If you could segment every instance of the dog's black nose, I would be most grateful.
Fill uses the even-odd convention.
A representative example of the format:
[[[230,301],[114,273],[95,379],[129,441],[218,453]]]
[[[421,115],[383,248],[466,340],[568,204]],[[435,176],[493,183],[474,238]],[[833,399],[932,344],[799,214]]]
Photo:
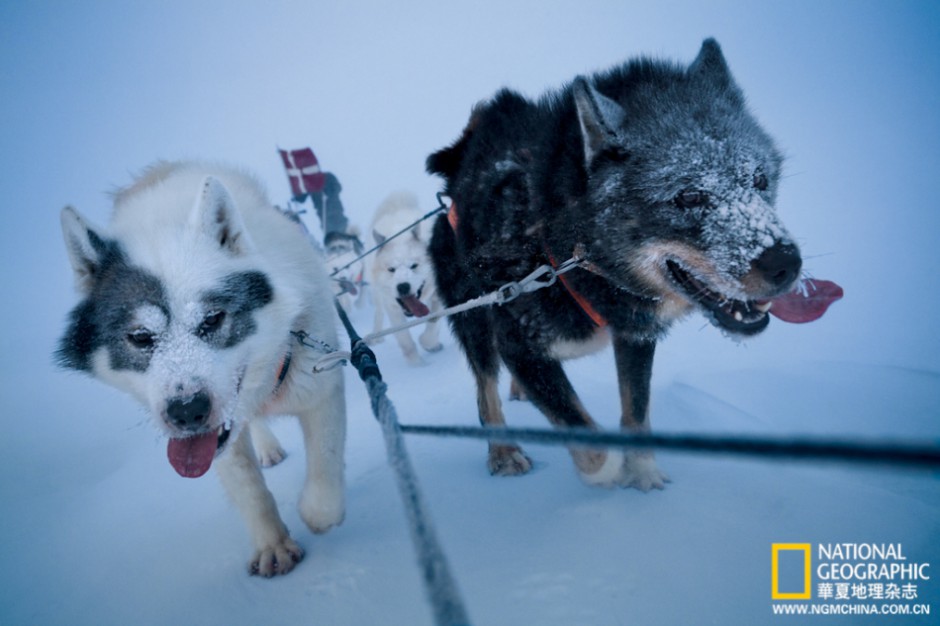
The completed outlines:
[[[802,262],[799,250],[794,244],[778,242],[763,252],[753,264],[753,265],[773,287],[781,287],[791,284],[799,275],[801,268]]]
[[[408,296],[411,292],[411,287],[410,283],[405,282],[397,284],[397,290],[400,296]]]
[[[194,431],[200,429],[208,419],[211,408],[211,402],[207,393],[199,392],[191,397],[185,398],[174,398],[167,403],[167,415],[172,424],[181,429]]]

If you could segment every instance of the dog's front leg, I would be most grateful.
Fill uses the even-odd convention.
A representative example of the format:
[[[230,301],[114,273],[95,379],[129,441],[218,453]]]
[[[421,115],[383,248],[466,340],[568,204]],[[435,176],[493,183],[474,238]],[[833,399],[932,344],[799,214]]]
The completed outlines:
[[[424,349],[429,352],[437,352],[443,349],[439,337],[439,326],[440,320],[436,319],[426,323],[426,327],[419,337],[419,342]],[[440,300],[434,296],[429,299],[431,303],[430,312],[432,315],[438,313],[442,307]]]
[[[217,470],[222,483],[228,494],[245,519],[255,547],[255,552],[249,563],[249,572],[267,577],[288,572],[304,557],[303,549],[290,538],[288,530],[279,516],[274,498],[266,486],[259,464],[253,452],[249,428],[244,428],[232,444],[230,450],[216,461]]]
[[[536,352],[525,342],[511,339],[500,343],[503,360],[529,400],[543,412],[554,426],[561,428],[584,428],[596,430],[596,424],[584,407],[574,390],[559,360],[545,354]],[[624,454],[618,450],[597,450],[575,447],[570,447],[569,451],[582,479],[590,485],[611,487],[619,484],[619,479],[624,462]]]
[[[258,417],[251,420],[249,423],[253,445],[256,455],[260,463],[264,467],[270,467],[278,464],[286,458],[286,453],[281,446],[279,442],[264,418]]]
[[[506,424],[498,391],[498,377],[500,368],[499,355],[496,348],[491,312],[480,309],[459,313],[450,318],[454,333],[463,349],[476,383],[478,412],[480,423],[485,427],[505,428]],[[517,444],[489,442],[488,447],[487,468],[492,475],[505,476],[513,476],[524,475],[532,469],[532,461]]]
[[[613,341],[621,403],[621,429],[630,433],[649,433],[651,429],[649,418],[650,385],[655,346],[655,341],[638,341],[615,334]],[[631,450],[626,453],[622,474],[618,481],[623,487],[634,487],[648,492],[651,488],[662,489],[669,478],[657,468],[652,451],[646,450]]]
[[[318,387],[315,396],[317,400],[297,413],[302,429],[306,452],[306,480],[298,506],[301,517],[314,533],[323,533],[342,522],[345,514],[344,485],[344,452],[346,432],[346,418],[343,375],[340,369],[315,374]]]
[[[407,362],[411,365],[422,365],[424,362],[410,333],[409,328],[393,333]],[[388,310],[388,314],[391,326],[394,327],[399,326],[405,323],[406,319],[399,306],[394,303],[390,303]]]

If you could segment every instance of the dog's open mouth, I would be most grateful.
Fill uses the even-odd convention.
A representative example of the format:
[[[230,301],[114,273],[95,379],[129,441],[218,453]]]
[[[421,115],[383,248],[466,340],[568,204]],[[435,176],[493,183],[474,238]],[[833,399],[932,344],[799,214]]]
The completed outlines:
[[[799,280],[793,290],[769,299],[743,301],[729,298],[713,290],[674,261],[668,260],[665,266],[673,283],[689,298],[700,305],[715,325],[728,331],[744,335],[753,335],[763,330],[769,322],[769,313],[787,323],[807,323],[819,319],[832,304],[843,297],[843,289],[833,281],[806,278]]]
[[[429,314],[429,309],[420,299],[423,289],[419,289],[416,294],[411,294],[396,298],[397,301],[406,317],[423,317]]]
[[[180,476],[188,478],[197,478],[207,473],[215,457],[223,451],[232,434],[232,423],[226,419],[222,425],[183,437],[171,437],[167,444],[167,456],[170,463]],[[247,366],[243,366],[238,372],[235,387],[236,398],[241,390]]]
[[[183,438],[170,438],[168,442],[167,455],[170,463],[180,476],[190,478],[197,478],[205,474],[209,469],[216,455],[223,449],[231,434],[231,428],[226,424],[215,429]]]
[[[701,306],[715,325],[730,332],[745,335],[757,334],[769,324],[768,312],[773,304],[770,300],[762,300],[746,301],[729,298],[711,289],[675,262],[670,260],[666,262],[666,267],[673,282],[685,295]]]

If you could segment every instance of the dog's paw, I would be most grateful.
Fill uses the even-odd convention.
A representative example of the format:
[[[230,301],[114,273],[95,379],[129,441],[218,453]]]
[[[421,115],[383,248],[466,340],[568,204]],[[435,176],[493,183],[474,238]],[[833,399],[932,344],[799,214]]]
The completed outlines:
[[[575,458],[575,462],[579,469],[579,476],[586,485],[610,488],[620,485],[624,464],[625,456],[622,451],[610,449],[604,454],[602,462],[597,465],[600,452],[577,451],[578,453],[572,453]],[[591,471],[586,471],[585,467],[591,467]]]
[[[275,442],[275,446],[263,447],[256,446],[256,454],[262,467],[271,467],[280,463],[286,458],[287,454],[280,445]]]
[[[597,469],[591,472],[579,471],[580,478],[588,485],[610,488],[614,487],[635,488],[645,492],[655,489],[664,489],[665,483],[669,482],[669,478],[658,469],[653,455],[648,452],[624,452],[620,450],[609,450],[603,462]]]
[[[421,345],[427,352],[431,353],[435,353],[439,352],[443,350],[443,346],[440,342],[432,343],[429,345],[425,345],[425,341],[421,341]]]
[[[419,335],[419,343],[424,350],[430,353],[435,353],[440,351],[443,349],[443,345],[436,336],[431,336],[425,334]]]
[[[262,467],[271,467],[283,461],[287,455],[267,423],[260,420],[253,420],[250,424],[251,437],[256,456],[259,462]]]
[[[304,557],[304,550],[288,536],[284,536],[281,540],[257,550],[249,564],[249,574],[267,577],[286,574],[292,570]]]
[[[311,485],[305,488],[301,496],[298,508],[301,517],[313,533],[320,534],[325,533],[333,527],[341,524],[345,516],[345,506],[342,488],[337,489],[320,489]]]
[[[617,481],[619,485],[625,488],[635,488],[645,492],[655,489],[662,490],[671,479],[657,467],[653,454],[646,452],[628,452],[625,457],[620,476]]]
[[[510,445],[494,445],[490,447],[487,466],[491,475],[506,476],[514,476],[526,474],[532,469],[532,461],[518,446]]]
[[[416,352],[412,354],[405,354],[405,358],[408,364],[413,367],[420,367],[425,365],[428,363]]]

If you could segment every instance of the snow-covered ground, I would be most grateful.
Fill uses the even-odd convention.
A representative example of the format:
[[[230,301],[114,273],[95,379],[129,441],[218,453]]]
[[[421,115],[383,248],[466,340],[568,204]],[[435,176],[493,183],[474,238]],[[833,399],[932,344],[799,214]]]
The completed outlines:
[[[744,344],[729,342],[699,316],[680,324],[657,351],[651,420],[658,431],[940,440],[940,337],[933,314],[938,298],[940,211],[936,191],[940,149],[940,11],[935,3],[701,3],[493,2],[451,8],[441,3],[347,3],[321,7],[299,2],[7,3],[0,10],[0,107],[5,123],[0,178],[5,226],[0,232],[4,294],[0,336],[0,453],[5,470],[0,476],[0,624],[425,624],[431,622],[398,496],[362,384],[349,369],[348,513],[344,525],[321,537],[307,532],[294,509],[303,474],[299,429],[288,419],[275,424],[290,457],[265,473],[294,536],[307,550],[306,560],[287,577],[270,580],[247,577],[248,534],[213,475],[185,481],[170,468],[157,432],[133,401],[98,383],[54,369],[51,353],[75,298],[59,232],[58,210],[70,202],[99,223],[107,222],[107,191],[153,159],[197,156],[224,159],[258,171],[279,203],[289,193],[274,148],[312,145],[324,166],[339,175],[348,212],[363,227],[384,195],[396,188],[414,189],[429,210],[439,183],[422,173],[425,155],[456,138],[473,103],[506,84],[532,95],[640,52],[691,60],[705,36],[716,36],[753,109],[789,156],[778,207],[807,256],[806,270],[844,285],[847,296],[814,325],[772,323],[765,335]],[[660,465],[674,479],[665,491],[650,493],[585,488],[563,449],[527,445],[537,469],[526,477],[499,480],[486,474],[484,443],[412,436],[407,443],[429,507],[474,624],[720,624],[803,623],[771,612],[771,545],[775,543],[900,543],[909,561],[940,563],[940,483],[936,472],[660,453]],[[471,377],[451,337],[444,332],[445,349],[410,368],[392,340],[375,349],[402,422],[473,425],[477,419]],[[619,410],[610,351],[570,363],[569,372],[586,405],[603,424],[614,428]],[[893,623],[935,623],[940,612],[940,578],[919,583],[916,603],[932,605],[930,618],[895,617]],[[542,427],[546,421],[528,404],[507,404],[511,425]],[[874,618],[826,615],[812,624],[887,623]],[[369,307],[353,315],[361,332],[371,328]]]

